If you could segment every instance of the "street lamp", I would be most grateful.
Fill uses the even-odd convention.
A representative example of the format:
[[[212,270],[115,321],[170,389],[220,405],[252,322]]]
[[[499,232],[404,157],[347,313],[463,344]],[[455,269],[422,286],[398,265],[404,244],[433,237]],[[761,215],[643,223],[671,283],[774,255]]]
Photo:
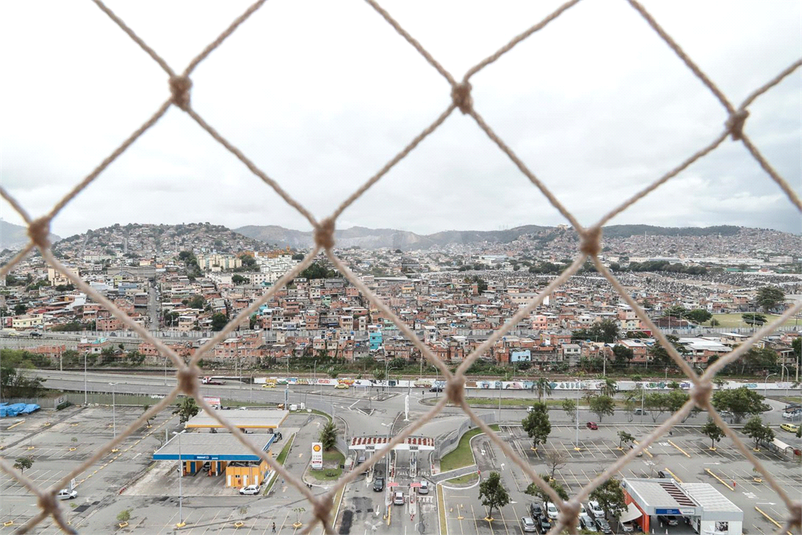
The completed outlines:
[[[767,393],[767,382],[768,378],[772,376],[777,375],[777,373],[771,373],[767,375],[764,381],[764,397],[766,397]]]
[[[84,381],[85,393],[84,406],[88,406],[87,383],[87,352],[85,352],[84,355]]]
[[[183,430],[180,432],[173,432],[174,435],[177,435],[178,439],[178,449],[179,471],[179,523],[175,526],[180,528],[185,526],[183,519],[183,512],[182,507],[183,503],[182,482],[184,473],[184,469],[182,461],[181,448],[181,436],[184,432]]]
[[[116,387],[117,383],[109,383],[110,386],[112,386],[113,418],[113,428],[114,438],[116,438],[116,399],[115,401]]]

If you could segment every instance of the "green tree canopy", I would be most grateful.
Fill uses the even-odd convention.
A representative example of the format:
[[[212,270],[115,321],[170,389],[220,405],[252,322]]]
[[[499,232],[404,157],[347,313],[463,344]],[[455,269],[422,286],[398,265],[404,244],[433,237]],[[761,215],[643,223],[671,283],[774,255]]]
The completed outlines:
[[[540,377],[534,384],[534,388],[537,392],[538,396],[538,401],[541,401],[543,396],[548,396],[552,394],[553,388],[553,384],[549,379],[544,377]]]
[[[761,444],[765,444],[772,441],[775,437],[775,434],[768,424],[763,424],[762,419],[758,416],[754,416],[743,426],[743,432],[755,441],[755,448],[758,448]]]
[[[590,494],[590,498],[598,502],[600,507],[603,509],[606,515],[618,516],[626,509],[626,505],[623,491],[620,481],[614,478],[610,478],[597,488]]]
[[[777,287],[769,286],[758,288],[756,300],[756,304],[762,308],[766,313],[776,308],[784,302],[785,296],[783,290]]]
[[[562,408],[566,414],[571,418],[573,424],[576,420],[576,414],[577,404],[575,400],[567,398],[563,400],[561,404]]]
[[[500,476],[498,472],[491,472],[487,478],[479,484],[479,497],[483,505],[488,508],[488,517],[492,518],[493,509],[503,507],[509,503],[510,499],[507,491],[501,482]]]
[[[718,427],[714,420],[713,421],[710,417],[707,422],[701,429],[702,433],[709,437],[711,440],[711,449],[714,449],[716,447],[716,443],[722,439],[725,434],[722,429]]]
[[[225,314],[217,312],[213,314],[211,318],[212,323],[211,324],[211,331],[219,331],[223,329],[226,325],[228,323],[228,319]]]
[[[729,389],[717,390],[713,393],[712,404],[717,411],[721,411],[725,410],[732,413],[736,423],[739,423],[747,415],[757,415],[770,409],[768,405],[764,403],[764,397],[757,392],[744,387],[734,389]]]
[[[619,443],[619,448],[623,448],[625,445],[633,443],[635,439],[631,434],[625,431],[618,431]]]
[[[337,437],[337,429],[336,424],[332,421],[330,421],[324,425],[320,432],[319,437],[319,441],[322,443],[324,450],[330,450],[335,446]]]
[[[706,322],[712,318],[712,314],[704,309],[695,309],[690,311],[686,314],[686,318],[698,324]]]
[[[545,444],[546,441],[551,431],[551,425],[549,419],[548,410],[546,404],[542,403],[536,403],[532,409],[522,421],[523,428],[527,433],[529,437],[533,439],[533,447],[536,449],[539,444]]]
[[[180,423],[183,424],[187,422],[191,418],[198,414],[199,408],[194,398],[189,396],[188,396],[181,399],[177,408],[173,410],[172,414],[178,414],[180,419]]]
[[[592,396],[588,399],[591,412],[597,415],[600,423],[605,415],[614,415],[615,403],[612,397],[603,395],[599,395],[597,396]]]
[[[562,500],[568,500],[569,498],[567,491],[561,483],[547,474],[542,474],[541,476],[557,494]],[[545,501],[549,502],[553,500],[551,498],[547,493],[534,483],[530,483],[525,490],[525,494],[535,497],[540,501]]]
[[[619,338],[618,327],[618,323],[613,320],[603,320],[603,321],[595,323],[588,329],[580,329],[572,332],[572,341],[581,341],[590,340],[598,342],[613,343]]]
[[[34,462],[31,457],[20,457],[15,460],[13,467],[23,473],[25,469],[31,468]]]

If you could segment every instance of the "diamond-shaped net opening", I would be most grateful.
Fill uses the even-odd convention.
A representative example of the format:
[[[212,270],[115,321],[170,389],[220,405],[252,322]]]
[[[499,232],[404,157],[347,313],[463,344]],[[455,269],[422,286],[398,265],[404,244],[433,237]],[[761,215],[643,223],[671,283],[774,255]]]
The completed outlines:
[[[93,0],[99,8],[168,73],[168,93],[164,104],[45,215],[35,219],[1,186],[0,194],[27,223],[30,242],[0,270],[3,277],[36,248],[48,263],[157,350],[176,368],[177,387],[122,432],[48,489],[39,488],[4,458],[0,458],[0,469],[38,497],[40,512],[18,530],[23,533],[50,516],[64,532],[75,532],[66,521],[54,493],[105,456],[148,420],[169,406],[181,394],[192,396],[201,407],[306,497],[314,518],[301,533],[308,533],[321,522],[327,533],[333,533],[331,513],[334,495],[380,460],[379,452],[344,476],[330,491],[317,499],[305,485],[271,457],[247,441],[243,434],[199,395],[199,361],[230,334],[242,320],[249,317],[322,253],[387,318],[446,379],[445,397],[390,441],[390,447],[400,443],[440,412],[450,402],[459,406],[517,466],[556,503],[561,503],[561,514],[550,533],[559,533],[564,527],[576,534],[579,505],[590,493],[697,408],[708,411],[711,416],[787,506],[788,514],[779,532],[800,528],[802,505],[793,499],[711,406],[712,382],[719,370],[739,358],[761,339],[802,309],[802,301],[789,308],[776,322],[762,328],[740,346],[708,367],[699,377],[596,255],[601,251],[601,226],[717,148],[728,138],[740,142],[800,212],[802,203],[791,187],[766,160],[744,131],[751,103],[802,65],[800,59],[748,96],[741,105],[736,107],[636,0],[627,1],[720,102],[726,112],[723,130],[714,140],[612,210],[590,227],[585,229],[550,190],[503,141],[477,111],[472,100],[470,78],[574,6],[579,0],[569,1],[467,71],[458,81],[375,0],[365,1],[450,84],[451,105],[371,178],[344,200],[330,216],[320,221],[195,111],[191,104],[192,71],[266,1],[257,0],[178,74],[100,0]],[[314,229],[315,246],[312,252],[203,346],[187,362],[67,268],[53,254],[47,238],[51,220],[174,105],[189,115],[196,123],[310,222]],[[473,118],[480,128],[570,223],[581,241],[573,263],[468,356],[453,373],[334,253],[334,228],[339,215],[440,126],[456,110]],[[689,399],[682,408],[567,501],[562,501],[548,484],[468,406],[464,398],[465,370],[583,266],[588,258],[648,327],[693,385]]]

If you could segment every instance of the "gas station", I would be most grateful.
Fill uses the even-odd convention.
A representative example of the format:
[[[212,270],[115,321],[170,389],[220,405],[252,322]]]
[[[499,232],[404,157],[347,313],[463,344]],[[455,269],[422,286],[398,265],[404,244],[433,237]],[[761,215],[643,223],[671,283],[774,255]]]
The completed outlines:
[[[658,517],[675,518],[679,525],[670,530],[676,533],[684,531],[690,533],[690,529],[677,529],[683,526],[690,528],[699,535],[742,535],[743,511],[736,506],[712,486],[706,483],[681,483],[669,478],[653,479],[625,478],[622,482],[627,509],[619,516],[622,522],[630,521],[639,525],[644,533],[660,534],[670,532]]]
[[[204,471],[209,477],[224,476],[224,486],[236,488],[254,484],[261,484],[270,474],[270,467],[266,462],[247,447],[235,436],[227,432],[217,432],[225,427],[205,411],[189,419],[185,428],[199,431],[178,433],[153,455],[154,461],[180,461],[183,475],[194,475]],[[276,442],[280,441],[285,433],[289,436],[298,429],[288,429],[278,430],[288,415],[288,411],[278,410],[239,410],[225,413],[226,420],[246,434],[246,440],[257,449],[272,455],[270,448]],[[254,433],[254,429],[262,431]]]

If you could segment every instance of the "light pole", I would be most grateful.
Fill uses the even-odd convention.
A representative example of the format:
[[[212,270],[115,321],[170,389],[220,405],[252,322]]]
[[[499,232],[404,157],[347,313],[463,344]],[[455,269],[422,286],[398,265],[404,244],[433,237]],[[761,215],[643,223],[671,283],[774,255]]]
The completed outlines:
[[[112,386],[112,391],[113,413],[113,430],[114,438],[116,438],[116,402],[115,398],[116,390],[116,384],[118,383],[109,383],[110,386]]]
[[[579,394],[580,388],[577,388],[577,398],[575,406],[575,424],[576,428],[575,443],[575,451],[580,451],[579,442],[579,404],[580,398]]]
[[[164,385],[167,386],[167,358],[165,355],[164,362]]]
[[[84,356],[84,381],[85,393],[84,406],[88,406],[88,402],[87,377],[87,354],[85,351]]]
[[[767,375],[764,381],[764,397],[766,397],[767,393],[767,384],[768,378],[772,376],[777,375],[776,373],[771,373]]]
[[[182,484],[184,469],[182,461],[181,448],[181,436],[184,432],[183,430],[180,432],[173,432],[173,434],[178,436],[178,449],[179,471],[179,522],[175,527],[183,527],[185,524],[183,520],[183,513],[182,509],[183,501]]]

